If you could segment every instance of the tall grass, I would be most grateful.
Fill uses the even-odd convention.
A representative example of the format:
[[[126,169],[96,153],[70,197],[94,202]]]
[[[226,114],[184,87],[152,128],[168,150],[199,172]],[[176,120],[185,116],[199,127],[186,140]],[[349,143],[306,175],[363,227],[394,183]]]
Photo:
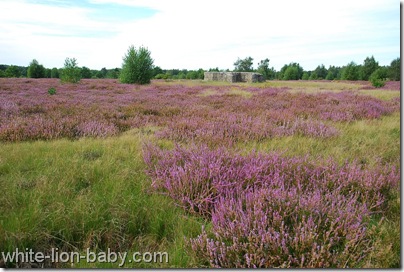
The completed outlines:
[[[243,148],[247,150],[258,150],[267,152],[274,151],[282,151],[285,155],[292,156],[301,156],[308,155],[314,159],[318,160],[332,158],[342,164],[347,160],[351,162],[355,160],[365,165],[369,165],[373,166],[380,163],[385,164],[394,164],[399,168],[400,158],[400,113],[395,113],[375,120],[362,120],[351,123],[341,123],[333,124],[340,132],[337,137],[327,138],[313,138],[297,135],[267,140],[260,142],[251,141],[237,145],[239,148]]]
[[[102,140],[84,139],[77,141],[60,140],[49,142],[40,141],[0,145],[0,185],[2,192],[0,199],[0,251],[14,251],[17,247],[21,249],[30,248],[36,251],[49,252],[52,247],[67,251],[83,251],[87,247],[95,251],[109,248],[114,251],[168,251],[171,263],[161,265],[167,267],[183,267],[192,263],[189,257],[184,254],[183,235],[192,236],[199,233],[201,221],[187,217],[166,197],[150,193],[150,183],[144,172],[144,167],[142,159],[140,138],[136,134]],[[126,263],[127,268],[136,265],[153,267],[159,264],[134,263]],[[74,266],[85,266],[98,265],[81,263]]]

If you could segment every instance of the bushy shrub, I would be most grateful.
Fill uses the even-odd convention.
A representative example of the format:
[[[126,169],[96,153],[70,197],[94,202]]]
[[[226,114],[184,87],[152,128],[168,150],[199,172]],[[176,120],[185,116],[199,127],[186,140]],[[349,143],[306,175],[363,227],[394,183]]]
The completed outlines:
[[[169,75],[165,73],[159,73],[161,74],[157,74],[155,77],[155,79],[168,79]]]
[[[380,69],[378,69],[372,73],[369,79],[373,86],[377,88],[383,87],[385,84],[385,79],[384,81],[385,76],[383,70],[379,68]]]
[[[153,60],[150,52],[146,47],[141,47],[137,50],[132,44],[129,48],[127,53],[123,59],[122,69],[120,75],[120,81],[123,83],[127,83],[134,84],[132,83],[143,84],[149,84],[153,76]]]
[[[37,60],[34,59],[30,64],[27,71],[27,76],[30,78],[44,78],[45,76],[45,70],[44,66],[39,64]]]
[[[81,77],[81,71],[77,64],[77,60],[74,58],[66,58],[61,74],[61,81],[64,83],[77,83],[80,81]]]
[[[49,89],[48,92],[49,95],[55,95],[56,93],[56,89],[52,87],[52,88]]]
[[[384,86],[385,85],[385,81],[382,80],[378,78],[372,78],[371,81],[373,86],[377,88],[380,88]]]

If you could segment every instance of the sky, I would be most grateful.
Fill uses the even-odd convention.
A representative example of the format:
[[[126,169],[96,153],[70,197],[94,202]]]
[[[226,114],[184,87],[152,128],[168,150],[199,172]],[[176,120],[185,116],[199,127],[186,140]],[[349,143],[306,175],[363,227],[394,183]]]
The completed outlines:
[[[0,0],[0,64],[27,66],[34,59],[47,68],[62,67],[66,58],[76,58],[79,66],[85,66],[91,69],[122,67],[122,60],[131,44],[137,48],[143,46],[149,49],[155,64],[163,69],[206,69],[218,67],[220,69],[234,69],[234,63],[238,58],[243,59],[250,56],[254,59],[255,69],[259,60],[270,59],[269,65],[277,70],[287,63],[296,62],[306,70],[313,70],[322,63],[327,69],[330,65],[343,66],[352,61],[361,65],[365,58],[372,56],[382,65],[389,65],[393,59],[400,57],[400,0],[369,0],[365,1],[349,0],[329,1],[307,0],[286,0],[281,1],[265,0],[84,0]]]

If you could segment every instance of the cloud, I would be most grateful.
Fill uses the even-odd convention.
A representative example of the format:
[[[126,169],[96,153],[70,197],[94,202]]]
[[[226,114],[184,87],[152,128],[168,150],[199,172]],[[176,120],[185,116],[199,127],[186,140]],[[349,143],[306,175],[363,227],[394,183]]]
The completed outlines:
[[[103,67],[121,67],[122,58],[129,45],[139,46],[143,45],[149,47],[156,64],[163,68],[195,69],[216,67],[232,69],[235,59],[252,56],[257,64],[261,59],[270,58],[270,65],[278,69],[285,64],[293,61],[298,62],[306,69],[314,69],[318,64],[333,65],[344,65],[352,60],[361,63],[366,56],[374,55],[376,59],[383,58],[380,64],[386,64],[399,55],[400,42],[399,23],[400,7],[398,2],[389,0],[353,1],[343,0],[333,3],[321,1],[275,1],[253,0],[246,1],[208,0],[200,1],[170,0],[118,0],[60,1],[41,1],[3,0],[0,4],[0,10],[4,11],[5,16],[0,19],[0,34],[3,38],[0,42],[0,53],[5,57],[0,62],[13,63],[23,61],[22,65],[27,65],[34,57],[46,66],[62,66],[65,57],[76,57],[81,65],[99,69]]]
[[[318,64],[336,60],[334,56],[338,56],[338,65],[343,65],[349,62],[348,58],[341,64],[341,52],[349,53],[348,57],[352,57],[359,50],[353,50],[355,42],[362,45],[377,38],[385,38],[384,30],[380,27],[384,22],[377,21],[377,17],[364,18],[369,13],[390,11],[393,6],[379,1],[371,1],[359,4],[354,1],[342,1],[330,8],[330,4],[318,1],[294,1],[292,6],[289,1],[260,1],[252,0],[247,2],[233,1],[221,1],[205,0],[202,5],[180,1],[170,1],[172,6],[163,5],[159,13],[148,19],[135,22],[122,31],[120,39],[125,43],[148,44],[157,60],[164,67],[186,67],[195,68],[202,67],[206,68],[211,67],[231,68],[234,61],[239,57],[253,56],[256,62],[267,57],[271,59],[272,65],[276,65],[278,69],[284,64],[293,61],[305,61],[311,70]],[[363,49],[364,58],[378,50],[380,44],[376,46]],[[400,16],[396,16],[390,24],[397,30]],[[399,36],[397,32],[396,39],[396,54],[399,54]],[[158,1],[151,1],[150,7],[155,8],[159,6]],[[130,33],[137,33],[132,39]],[[133,0],[132,5],[139,2]],[[309,60],[314,58],[315,64]],[[173,10],[172,5],[179,9]],[[380,29],[375,33],[376,28]]]

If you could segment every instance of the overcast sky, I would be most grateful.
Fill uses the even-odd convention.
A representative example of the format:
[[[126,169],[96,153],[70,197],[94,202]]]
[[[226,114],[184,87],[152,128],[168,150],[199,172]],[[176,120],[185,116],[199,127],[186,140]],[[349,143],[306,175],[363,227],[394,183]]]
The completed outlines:
[[[62,67],[66,57],[75,57],[79,65],[95,69],[121,67],[123,57],[130,45],[148,47],[155,64],[164,69],[207,69],[217,67],[221,69],[234,69],[233,64],[237,58],[254,57],[254,68],[261,59],[270,58],[270,66],[278,70],[285,64],[296,61],[306,70],[313,70],[320,64],[342,66],[352,61],[361,64],[366,57],[373,55],[380,65],[389,65],[392,60],[400,56],[400,0],[372,0],[362,1],[350,0],[328,1],[299,0],[287,1],[255,0],[115,0],[0,0],[0,64],[12,64],[26,66],[35,58],[47,68]]]

